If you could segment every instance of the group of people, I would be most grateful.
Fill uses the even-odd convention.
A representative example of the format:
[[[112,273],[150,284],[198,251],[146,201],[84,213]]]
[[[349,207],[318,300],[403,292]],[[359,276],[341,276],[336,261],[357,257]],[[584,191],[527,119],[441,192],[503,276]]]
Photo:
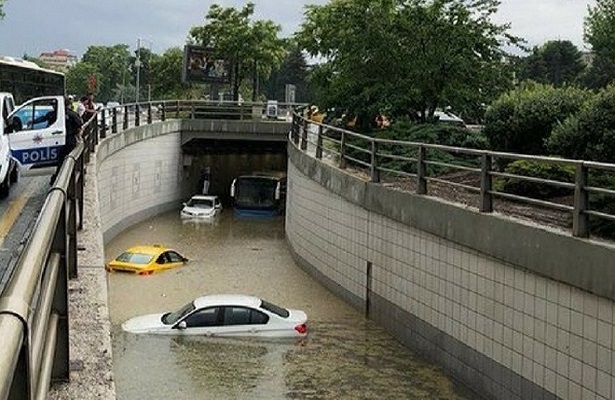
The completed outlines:
[[[59,155],[56,170],[49,181],[52,185],[65,159],[82,139],[83,127],[84,123],[96,116],[96,112],[93,93],[89,93],[80,98],[78,104],[73,104],[74,100],[74,96],[70,95],[65,97],[65,130],[66,134],[65,143]]]
[[[90,92],[80,98],[78,102],[74,102],[74,96],[69,94],[67,104],[70,104],[71,109],[77,113],[84,123],[86,122],[92,117],[96,114],[96,109],[94,101],[94,94]]]

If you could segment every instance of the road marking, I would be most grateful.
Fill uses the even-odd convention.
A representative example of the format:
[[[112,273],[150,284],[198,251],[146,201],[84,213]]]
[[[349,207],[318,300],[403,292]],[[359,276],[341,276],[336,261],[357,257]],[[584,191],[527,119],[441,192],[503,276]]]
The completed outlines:
[[[30,181],[29,183],[20,195],[11,201],[10,202],[5,212],[0,217],[0,248],[3,244],[4,240],[17,220],[28,200],[31,196],[32,190],[32,185]]]

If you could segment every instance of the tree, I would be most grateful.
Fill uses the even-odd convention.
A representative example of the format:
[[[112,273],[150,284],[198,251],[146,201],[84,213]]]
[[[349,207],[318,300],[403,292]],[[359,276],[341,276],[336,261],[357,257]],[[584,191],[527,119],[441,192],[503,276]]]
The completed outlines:
[[[79,97],[90,91],[89,84],[90,75],[96,78],[96,82],[100,82],[104,80],[104,78],[99,71],[98,66],[85,62],[78,62],[76,65],[69,69],[65,75],[66,79],[66,91],[71,94],[75,94]]]
[[[502,44],[519,43],[518,39],[507,34],[508,25],[497,25],[489,21],[499,5],[499,0],[333,0],[325,5],[307,5],[305,13],[306,19],[296,37],[301,46],[312,56],[323,59],[326,67],[317,69],[313,82],[326,86],[317,93],[328,93],[322,100],[325,106],[342,107],[358,114],[374,115],[384,110],[392,116],[408,114],[423,120],[430,119],[437,107],[447,106],[454,102],[470,101],[477,103],[487,102],[494,89],[502,85]]]
[[[81,62],[86,63],[93,67],[97,77],[97,87],[95,93],[100,100],[105,102],[113,98],[117,88],[120,86],[126,86],[126,81],[130,82],[131,77],[130,72],[131,58],[128,45],[124,44],[119,44],[112,46],[89,46],[82,58]]]
[[[593,52],[612,61],[615,61],[615,0],[596,0],[596,4],[594,7],[588,6],[588,13],[584,23],[584,35],[585,41],[591,45]]]
[[[170,48],[166,52],[160,56],[152,57],[151,64],[151,74],[152,94],[153,98],[158,99],[180,98],[184,97],[189,86],[182,83],[182,74],[183,52],[180,48]]]
[[[0,0],[0,20],[2,20],[4,18],[5,14],[3,10],[4,5],[5,1],[6,0]]]
[[[593,60],[587,73],[582,77],[582,81],[587,87],[594,88],[601,88],[606,86],[615,80],[615,0],[597,0],[595,7],[588,7],[588,15],[585,19],[584,26],[584,40],[592,47],[593,55]]]
[[[295,99],[298,102],[309,102],[309,97],[307,84],[308,68],[304,55],[297,46],[292,46],[285,56],[280,66],[274,69],[268,79],[263,83],[263,91],[267,99],[277,99],[279,102],[285,100],[285,94],[286,84],[292,84],[296,86]]]
[[[579,83],[584,87],[591,89],[598,89],[606,87],[615,80],[615,61],[609,59],[601,55],[594,54],[589,65],[589,66],[579,78]]]
[[[557,87],[574,83],[585,68],[581,53],[572,42],[565,40],[547,41],[544,45],[534,48],[529,56],[521,60],[519,75],[519,79],[524,80],[531,80],[545,84],[551,84]]]
[[[269,20],[250,21],[254,11],[254,3],[249,2],[240,11],[232,7],[224,8],[216,4],[212,5],[207,13],[205,25],[190,28],[190,39],[197,44],[212,48],[216,57],[232,60],[234,64],[233,73],[233,89],[234,99],[238,101],[239,87],[245,80],[252,79],[253,99],[257,93],[259,76],[266,78],[274,67],[280,63],[284,54],[285,42],[277,36],[282,28]]]

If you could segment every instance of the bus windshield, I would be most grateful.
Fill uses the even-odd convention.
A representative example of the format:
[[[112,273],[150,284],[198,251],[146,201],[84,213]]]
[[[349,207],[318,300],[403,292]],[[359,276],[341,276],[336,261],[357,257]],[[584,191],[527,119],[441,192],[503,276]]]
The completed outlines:
[[[275,179],[263,177],[240,177],[236,179],[235,198],[235,206],[245,208],[268,209],[277,207],[277,204],[275,194],[278,181]]]

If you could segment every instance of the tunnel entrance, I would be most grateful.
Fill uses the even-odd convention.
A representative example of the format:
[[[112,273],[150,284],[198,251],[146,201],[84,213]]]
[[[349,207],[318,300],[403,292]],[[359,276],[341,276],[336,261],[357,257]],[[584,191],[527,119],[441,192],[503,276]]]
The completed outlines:
[[[287,171],[287,141],[261,141],[206,139],[193,139],[182,146],[184,157],[184,165],[188,171],[188,178],[189,184],[194,194],[202,193],[205,170],[209,170],[210,181],[208,194],[218,195],[225,206],[231,205],[230,189],[233,179],[241,175],[248,175],[256,172],[271,171]]]

